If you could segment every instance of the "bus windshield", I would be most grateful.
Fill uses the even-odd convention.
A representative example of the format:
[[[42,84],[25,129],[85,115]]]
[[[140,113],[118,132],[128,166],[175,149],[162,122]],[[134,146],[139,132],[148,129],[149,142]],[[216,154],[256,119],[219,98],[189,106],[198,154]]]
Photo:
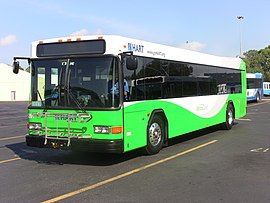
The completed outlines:
[[[119,106],[119,90],[113,88],[118,80],[118,73],[116,59],[111,56],[101,57],[79,58],[51,59],[33,60],[31,64],[32,77],[31,92],[31,98],[30,107],[53,108],[70,108],[75,109],[104,108],[111,108]]]

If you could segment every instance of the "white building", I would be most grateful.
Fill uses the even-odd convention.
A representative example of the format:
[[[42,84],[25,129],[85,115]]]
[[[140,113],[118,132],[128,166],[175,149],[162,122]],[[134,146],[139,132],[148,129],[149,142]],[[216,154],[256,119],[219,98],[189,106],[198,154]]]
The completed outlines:
[[[20,70],[18,74],[14,74],[13,71],[13,67],[2,63],[0,63],[0,101],[28,101],[29,99],[30,85],[30,73],[26,72],[27,71]]]

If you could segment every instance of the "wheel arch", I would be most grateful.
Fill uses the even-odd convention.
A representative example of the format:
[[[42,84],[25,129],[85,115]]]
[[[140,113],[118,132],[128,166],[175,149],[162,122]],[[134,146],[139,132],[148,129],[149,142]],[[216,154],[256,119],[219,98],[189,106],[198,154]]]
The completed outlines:
[[[163,109],[154,109],[151,113],[150,117],[148,121],[147,128],[148,128],[152,120],[155,116],[160,116],[162,119],[164,123],[164,139],[163,146],[168,146],[168,120],[165,113]]]

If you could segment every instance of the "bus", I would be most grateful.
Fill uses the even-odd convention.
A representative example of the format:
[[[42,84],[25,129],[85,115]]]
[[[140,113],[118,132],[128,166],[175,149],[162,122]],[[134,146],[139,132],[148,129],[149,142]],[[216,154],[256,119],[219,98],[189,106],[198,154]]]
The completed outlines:
[[[169,139],[194,131],[216,125],[228,130],[233,127],[235,119],[243,117],[246,113],[246,69],[245,64],[240,58],[220,57],[149,42],[113,35],[95,36],[67,37],[36,41],[32,43],[32,57],[14,57],[14,73],[18,73],[19,60],[26,59],[30,63],[31,77],[31,90],[28,111],[29,120],[26,141],[27,145],[34,147],[65,148],[77,151],[85,151],[115,153],[124,153],[137,149],[143,149],[146,154],[155,154],[168,144]]]
[[[261,73],[248,73],[246,74],[247,82],[247,101],[255,101],[257,102],[261,100],[263,96],[263,74]]]
[[[263,92],[264,96],[270,96],[270,82],[263,82]]]

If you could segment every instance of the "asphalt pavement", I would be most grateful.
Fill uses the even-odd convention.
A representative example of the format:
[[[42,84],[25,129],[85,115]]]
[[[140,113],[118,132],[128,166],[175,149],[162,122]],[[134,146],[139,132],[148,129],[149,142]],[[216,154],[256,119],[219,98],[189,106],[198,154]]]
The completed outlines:
[[[26,126],[27,122],[27,102],[0,102],[0,202],[105,202],[208,202],[239,202],[270,203],[270,100],[264,100],[260,102],[248,104],[247,114],[244,118],[237,120],[231,131],[219,130],[214,127],[188,134],[170,141],[169,146],[161,150],[159,154],[152,156],[143,156],[139,150],[120,155],[88,153],[74,153],[67,151],[39,148],[34,148],[26,146],[24,137],[27,132]]]

